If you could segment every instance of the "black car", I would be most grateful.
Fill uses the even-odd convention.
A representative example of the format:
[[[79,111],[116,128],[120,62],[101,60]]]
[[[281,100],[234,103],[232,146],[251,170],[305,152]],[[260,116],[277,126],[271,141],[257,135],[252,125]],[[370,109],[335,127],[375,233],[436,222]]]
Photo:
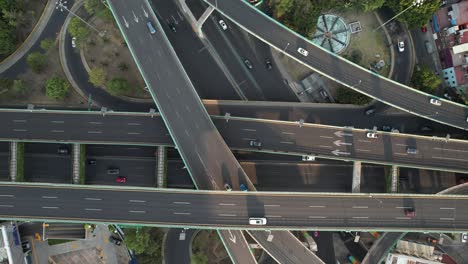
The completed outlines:
[[[270,59],[267,58],[265,61],[266,68],[269,70],[273,69],[272,68],[272,64],[270,60]]]
[[[115,245],[119,245],[119,247],[122,243],[122,241],[119,237],[111,236],[109,237],[109,241],[115,244]]]
[[[375,112],[375,108],[373,107],[369,107],[371,108],[366,109],[365,114],[366,115],[368,116],[374,113]]]
[[[57,151],[59,153],[57,154],[67,155],[69,153],[69,149],[65,146],[60,146]]]
[[[96,165],[96,160],[94,159],[88,159],[88,164],[91,165]]]
[[[245,59],[244,62],[245,66],[249,69],[251,69],[249,70],[253,69],[253,65],[252,64],[250,61],[251,60]]]
[[[175,33],[176,32],[176,28],[174,24],[175,23],[169,23],[169,28]]]

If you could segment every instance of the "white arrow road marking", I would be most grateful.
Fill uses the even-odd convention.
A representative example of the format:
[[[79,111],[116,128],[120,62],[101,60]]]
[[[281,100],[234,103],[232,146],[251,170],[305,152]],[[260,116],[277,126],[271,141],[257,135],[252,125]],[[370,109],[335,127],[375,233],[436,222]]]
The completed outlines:
[[[134,19],[134,20],[137,24],[139,21],[138,17],[136,15],[132,9],[132,11]]]
[[[124,23],[127,29],[128,27],[129,29],[129,24],[126,20],[124,16],[122,16]]]
[[[336,146],[345,145],[352,145],[352,143],[350,143],[342,142],[341,140],[337,140],[333,142]]]
[[[147,19],[149,17],[148,13],[144,8],[142,5],[141,7],[144,13],[144,15]]]
[[[337,155],[335,156],[344,155],[350,155],[350,153],[348,152],[340,152],[339,150],[335,150],[331,152],[333,153],[331,154]]]
[[[229,234],[229,239],[234,243],[236,243],[236,236],[231,233],[231,230],[228,230]]]
[[[345,133],[342,131],[336,131],[334,134],[339,137],[348,136],[353,136],[353,134]]]

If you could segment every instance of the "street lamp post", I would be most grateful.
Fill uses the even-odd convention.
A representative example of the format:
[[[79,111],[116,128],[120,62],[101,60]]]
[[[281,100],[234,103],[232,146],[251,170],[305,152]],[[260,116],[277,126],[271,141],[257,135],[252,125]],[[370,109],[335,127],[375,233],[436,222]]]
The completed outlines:
[[[412,4],[393,17],[388,20],[384,23],[372,31],[376,31],[390,22],[408,10],[412,7],[414,6],[418,7],[422,5],[424,1],[425,0],[414,0]]]
[[[56,9],[60,9],[61,13],[64,10],[68,12],[73,15],[79,19],[89,27],[97,32],[101,37],[104,36],[105,32],[104,31],[100,31],[96,28],[83,19],[75,13],[68,9],[67,5],[66,7],[67,1],[58,0],[55,4],[56,4]]]

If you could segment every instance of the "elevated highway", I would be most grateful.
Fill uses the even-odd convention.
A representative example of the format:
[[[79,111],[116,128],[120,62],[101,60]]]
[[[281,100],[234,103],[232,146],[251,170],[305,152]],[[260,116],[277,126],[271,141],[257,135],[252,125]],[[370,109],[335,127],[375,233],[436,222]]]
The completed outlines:
[[[462,172],[468,172],[468,141],[440,138],[419,136],[397,133],[378,132],[380,138],[372,139],[366,137],[367,130],[308,124],[301,125],[297,122],[291,122],[246,118],[231,117],[227,119],[223,117],[211,116],[215,126],[231,149],[298,155],[315,155],[319,157],[346,160],[359,160],[372,163],[389,164],[396,164],[402,166]],[[3,121],[3,128],[0,132],[0,140],[9,141],[13,140],[26,141],[61,142],[65,143],[76,142],[94,144],[164,145],[173,146],[174,144],[160,114],[124,113],[76,112],[51,111],[1,110],[0,117]],[[251,140],[257,140],[262,142],[262,149],[252,148],[249,144]],[[407,147],[414,147],[418,149],[418,154],[407,154]],[[225,183],[220,181],[217,186],[221,186]],[[238,182],[232,182],[237,187]]]
[[[302,64],[339,83],[389,105],[416,115],[448,125],[468,130],[468,107],[440,98],[442,105],[436,106],[429,103],[434,96],[416,90],[381,76],[348,61],[320,47],[313,44],[305,38],[287,28],[255,8],[246,1],[218,0],[203,0],[248,32]],[[307,57],[298,52],[299,47],[307,51]]]

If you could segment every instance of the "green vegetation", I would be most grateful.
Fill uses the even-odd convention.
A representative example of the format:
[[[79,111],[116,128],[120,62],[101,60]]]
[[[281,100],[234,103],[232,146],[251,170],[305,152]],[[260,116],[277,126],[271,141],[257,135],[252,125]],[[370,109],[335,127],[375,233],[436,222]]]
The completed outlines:
[[[112,19],[113,21],[113,17],[111,11],[103,4],[102,0],[86,0],[84,4],[84,6],[87,12],[92,15],[105,19]]]
[[[105,70],[103,68],[99,67],[96,67],[92,69],[91,70],[89,73],[89,80],[95,87],[102,86],[105,84],[107,78],[107,74]]]
[[[191,256],[191,264],[203,264],[208,263],[208,257],[202,252],[198,252],[192,255]]]
[[[386,0],[385,5],[389,7],[397,14],[409,7],[408,11],[406,11],[400,16],[397,19],[403,22],[406,22],[410,28],[416,28],[421,26],[427,23],[433,14],[439,9],[440,5],[440,0],[428,1],[424,1],[422,5],[410,7],[414,2],[414,0]]]
[[[30,87],[26,85],[24,81],[22,80],[15,80],[14,79],[13,84],[11,88],[12,88],[12,92],[16,95],[22,96],[26,95],[29,90]]]
[[[22,142],[18,142],[17,145],[17,158],[16,156],[17,162],[17,169],[16,182],[23,182],[25,181],[24,176],[24,143]]]
[[[26,17],[23,12],[25,7],[21,3],[24,1],[6,0],[0,0],[0,12],[1,10],[0,19],[0,55],[4,56],[9,54],[15,50],[17,42],[15,34],[15,29],[20,26],[22,26],[24,22]]]
[[[345,104],[365,105],[371,102],[372,100],[373,99],[369,97],[344,86],[340,86],[337,90],[336,100],[338,103]]]
[[[50,38],[45,38],[47,39],[42,40],[40,43],[41,48],[45,51],[47,51],[51,49],[55,45],[55,41],[54,40]]]
[[[433,93],[438,86],[442,83],[442,81],[439,76],[437,76],[431,68],[425,65],[419,67],[418,66],[416,67],[412,76],[411,82],[411,86],[421,91],[428,93]]]
[[[71,242],[74,240],[57,239],[48,239],[47,241],[49,246],[60,244]]]
[[[391,185],[392,179],[392,171],[391,166],[385,166],[384,168],[386,184],[386,191],[387,193],[391,193],[391,189],[392,183]]]
[[[164,234],[161,230],[157,228],[143,227],[137,228],[125,228],[125,243],[129,249],[133,250],[138,257],[139,263],[143,264],[162,263],[162,242]]]
[[[5,56],[3,55],[7,55],[11,53],[15,50],[16,45],[16,41],[13,28],[0,19],[0,55]]]
[[[11,89],[13,85],[13,80],[6,78],[0,78],[0,91],[2,92],[7,91]]]
[[[314,31],[316,26],[318,17],[322,14],[332,9],[339,10],[350,9],[354,9],[367,12],[372,11],[382,6],[385,1],[383,0],[350,0],[346,1],[338,0],[272,0],[273,16],[284,25],[304,36],[310,37]]]
[[[79,18],[75,17],[73,17],[70,21],[69,25],[68,26],[68,31],[72,37],[75,37],[77,41],[77,44],[84,40],[89,36],[90,32],[90,31],[86,24],[82,22]]]
[[[115,78],[108,81],[106,87],[110,94],[115,95],[120,95],[130,90],[130,85],[128,81],[124,79],[120,78]]]
[[[79,180],[79,184],[84,185],[85,185],[86,181],[86,170],[86,145],[82,144],[80,146],[80,171]]]
[[[65,97],[68,93],[70,86],[67,81],[60,77],[55,76],[47,80],[46,85],[46,95],[50,98],[57,100],[64,99]]]
[[[39,52],[32,52],[34,53],[30,53],[27,57],[27,62],[28,66],[32,69],[32,71],[36,73],[40,73],[44,70],[47,65],[48,61],[47,62],[47,57],[46,55]]]

